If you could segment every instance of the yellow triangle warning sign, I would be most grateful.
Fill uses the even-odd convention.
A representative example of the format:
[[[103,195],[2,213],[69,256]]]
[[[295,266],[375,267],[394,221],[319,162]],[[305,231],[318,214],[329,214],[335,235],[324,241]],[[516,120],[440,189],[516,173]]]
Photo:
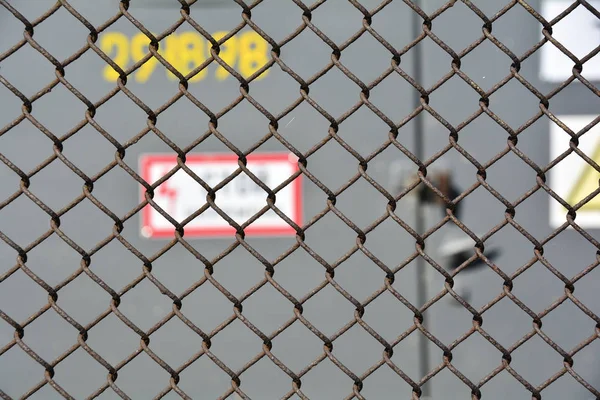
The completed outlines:
[[[599,188],[600,173],[593,166],[584,161],[584,165],[583,169],[577,178],[568,195],[565,200],[572,206],[578,203],[593,192]],[[579,211],[600,211],[600,195],[596,195],[580,208]],[[595,148],[591,158],[595,163],[600,164],[600,143],[598,143]]]

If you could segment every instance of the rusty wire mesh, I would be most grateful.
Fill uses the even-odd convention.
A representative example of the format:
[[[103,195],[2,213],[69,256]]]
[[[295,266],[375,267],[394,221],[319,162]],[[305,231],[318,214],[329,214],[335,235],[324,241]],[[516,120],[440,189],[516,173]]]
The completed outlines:
[[[172,377],[156,398],[161,398],[173,392],[183,398],[190,398],[178,385],[181,373],[201,357],[208,358],[231,377],[231,386],[220,398],[227,398],[235,394],[248,399],[243,387],[244,373],[266,356],[289,377],[290,389],[285,398],[308,398],[302,391],[303,376],[327,358],[354,382],[345,398],[362,398],[363,382],[385,363],[413,388],[412,399],[421,398],[421,387],[446,368],[470,387],[474,399],[482,398],[481,388],[502,371],[508,371],[535,398],[540,399],[544,390],[566,373],[571,375],[594,396],[600,399],[600,388],[594,388],[573,370],[573,357],[600,336],[600,319],[574,295],[575,284],[598,265],[598,260],[573,277],[564,276],[544,258],[544,245],[570,226],[597,249],[600,243],[576,223],[576,211],[599,192],[599,188],[575,206],[569,205],[546,184],[546,173],[570,153],[576,153],[600,172],[600,167],[577,147],[578,141],[598,120],[579,132],[573,132],[549,110],[549,101],[576,79],[598,97],[600,90],[581,75],[584,63],[600,52],[600,46],[580,60],[552,36],[552,26],[578,6],[583,6],[600,19],[600,13],[584,0],[579,0],[552,21],[547,21],[523,0],[513,0],[493,16],[487,16],[469,0],[462,2],[482,20],[482,35],[458,53],[431,32],[436,19],[457,2],[451,0],[429,16],[413,2],[403,0],[422,21],[422,31],[416,39],[399,50],[390,44],[371,26],[372,17],[386,9],[393,0],[386,0],[370,11],[357,0],[348,1],[363,14],[363,27],[344,43],[337,45],[311,22],[312,14],[328,0],[321,0],[310,5],[294,0],[302,22],[290,36],[277,43],[252,20],[252,11],[262,0],[249,4],[236,0],[242,15],[238,26],[218,41],[193,19],[189,3],[179,0],[181,17],[168,29],[154,36],[129,10],[130,0],[121,0],[113,18],[95,27],[65,0],[59,0],[37,19],[31,22],[5,0],[0,0],[2,7],[24,24],[23,39],[0,56],[0,62],[29,45],[55,66],[56,78],[34,96],[27,97],[1,75],[0,82],[22,101],[22,115],[0,130],[0,137],[27,119],[53,142],[54,155],[30,171],[21,170],[1,153],[0,160],[20,177],[20,188],[0,203],[0,211],[21,196],[27,196],[49,216],[51,228],[35,241],[21,247],[1,231],[0,238],[19,253],[15,265],[0,277],[0,285],[20,269],[48,293],[48,304],[24,321],[16,321],[0,310],[0,317],[14,328],[14,339],[0,350],[0,356],[18,346],[45,369],[44,377],[22,397],[26,399],[48,384],[64,398],[74,398],[54,380],[56,367],[80,347],[107,370],[106,382],[88,397],[97,398],[110,389],[123,399],[132,396],[119,388],[118,371],[144,352]],[[35,41],[35,28],[61,8],[77,18],[90,32],[81,49],[61,62]],[[53,287],[27,267],[28,252],[55,234],[81,255],[80,269]],[[180,224],[153,201],[156,188],[181,169],[208,190],[207,202]],[[45,360],[26,344],[27,326],[52,308],[79,332],[78,341],[55,360]],[[31,115],[35,102],[61,84],[87,106],[84,118],[66,134],[57,137]],[[82,193],[63,209],[53,210],[29,190],[30,179],[57,158],[84,181]],[[549,41],[573,61],[572,77],[547,94],[541,93],[520,74],[521,64]],[[572,137],[570,149],[547,165],[538,165],[516,146],[520,134],[544,115],[562,127]],[[214,188],[207,185],[186,165],[186,154],[209,137],[217,138],[239,157],[238,170]],[[125,71],[95,44],[100,34],[120,19],[128,19],[151,40],[146,56]],[[269,42],[272,57],[261,69],[246,79],[219,57],[220,45],[247,26]],[[94,176],[87,176],[62,153],[63,143],[89,124],[115,147],[115,160]],[[278,188],[269,188],[246,167],[248,155],[270,138],[275,138],[297,157],[299,170]],[[64,69],[88,51],[96,53],[119,74],[115,88],[95,103],[89,100],[69,82]],[[186,23],[212,44],[209,58],[185,77],[158,52],[158,43]],[[569,210],[566,223],[539,241],[513,219],[517,206],[537,192],[543,190]],[[570,301],[596,322],[596,332],[571,350],[563,349],[542,331],[542,319],[563,303]],[[57,305],[61,290],[84,273],[112,297],[107,309],[84,327]],[[174,237],[157,253],[146,257],[121,235],[124,225],[149,204],[176,227]],[[266,192],[266,206],[253,218],[240,226],[215,204],[216,193],[240,174],[246,174]],[[246,241],[244,229],[267,210],[272,210],[296,230],[296,244],[275,259],[267,260]],[[155,126],[162,113],[185,96],[211,119],[207,131],[186,148],[180,148]],[[128,89],[128,77],[153,56],[179,79],[179,93],[154,110]],[[120,298],[147,279],[172,301],[172,311],[147,331],[140,329],[119,310]],[[214,259],[207,259],[186,240],[185,225],[211,207],[236,230],[234,243]],[[542,312],[537,314],[512,293],[513,281],[536,262],[540,262],[564,283],[564,294]],[[86,198],[114,222],[113,233],[87,251],[61,230],[61,218]],[[326,286],[333,287],[355,307],[354,319],[330,337],[322,333],[303,314],[303,304]],[[121,143],[93,119],[97,110],[121,91],[147,114],[147,128],[125,143]],[[305,231],[330,212],[356,232],[356,245],[335,263],[328,263],[305,243]],[[562,368],[539,386],[534,386],[511,366],[511,354],[535,335],[545,340],[564,360]],[[113,366],[86,343],[90,330],[112,313],[140,337],[139,348]],[[147,134],[159,136],[177,155],[177,167],[155,182],[146,182],[124,159],[126,152]],[[300,227],[276,207],[277,192],[301,175],[316,184],[328,198],[324,209]],[[211,351],[211,340],[236,319],[246,325],[263,343],[263,349],[240,370],[232,370]],[[218,131],[218,121],[245,99],[269,120],[268,133],[249,150],[243,152]],[[188,91],[188,80],[216,62],[239,81],[240,96],[220,111],[211,110]],[[181,293],[173,293],[151,273],[154,262],[179,243],[205,266],[203,277]],[[265,267],[264,279],[238,298],[213,277],[214,266],[241,245]],[[304,30],[311,30],[331,48],[331,63],[305,81],[280,59],[281,51]],[[424,251],[424,240],[446,224],[454,223],[476,242],[472,257],[452,272],[448,272]],[[452,296],[473,315],[473,327],[449,345],[443,343],[423,326],[423,313],[444,296]],[[303,154],[278,132],[280,121],[303,102],[308,104],[330,122],[328,136]],[[301,370],[292,371],[272,353],[272,341],[294,323],[305,325],[323,344],[322,354]],[[453,291],[454,277],[476,259],[483,260],[504,282],[500,295],[478,310]],[[374,261],[386,275],[380,288],[362,303],[353,298],[334,278],[336,268],[356,252],[362,252]],[[116,215],[93,195],[95,183],[114,168],[121,168],[145,188],[145,200],[124,215]],[[521,7],[543,25],[543,39],[523,55],[515,55],[492,32],[492,25],[514,7]],[[429,89],[424,87],[402,69],[400,59],[427,36],[448,54],[452,69]],[[444,288],[418,309],[392,286],[397,273],[419,256],[447,280]],[[364,158],[338,135],[338,127],[361,107],[367,107],[389,126],[389,139]],[[386,210],[366,228],[358,227],[336,207],[336,198],[362,177],[389,200]],[[325,280],[302,298],[296,298],[277,282],[276,266],[300,247],[324,267]],[[486,170],[511,151],[537,172],[536,183],[514,203],[506,199],[486,181]],[[123,288],[112,288],[89,267],[96,253],[112,241],[118,241],[138,258],[142,270],[138,277]],[[480,97],[478,110],[454,127],[429,105],[429,96],[455,75],[463,79]],[[484,256],[484,243],[506,225],[513,225],[533,246],[534,256],[510,276]],[[487,310],[506,297],[530,316],[534,328],[510,347],[503,347],[481,326]],[[312,154],[330,141],[336,141],[356,159],[357,174],[337,190],[326,186],[307,170]],[[487,40],[514,60],[505,77],[486,92],[461,70],[461,59]],[[369,101],[370,91],[391,74],[398,74],[420,93],[420,105],[402,121],[394,122]],[[267,285],[271,286],[288,299],[295,316],[273,332],[262,332],[242,313],[244,301]],[[418,180],[398,194],[391,194],[366,173],[370,160],[390,147],[408,156],[418,168]],[[190,359],[182,365],[169,365],[149,348],[152,335],[173,318],[178,318],[203,340],[200,351],[189,348]],[[364,247],[367,235],[388,218],[394,221],[414,237],[415,251],[398,266],[385,265]],[[506,207],[505,220],[479,237],[453,215],[456,205],[481,186]],[[233,304],[233,314],[210,332],[203,331],[186,317],[183,306],[188,295],[203,285],[213,285]],[[340,60],[344,49],[364,35],[370,35],[389,51],[391,66],[373,82],[362,82]],[[428,167],[452,148],[477,168],[477,182],[455,198],[448,198],[427,176]],[[472,382],[451,363],[453,350],[472,335],[481,335],[502,353],[499,365],[479,382]],[[266,70],[277,65],[299,84],[299,98],[275,116],[251,96],[251,83]],[[362,319],[371,302],[387,291],[414,313],[413,325],[393,341],[387,341]],[[510,81],[517,81],[539,99],[539,112],[518,128],[511,127],[488,108],[491,96]],[[416,231],[394,213],[398,201],[419,187],[432,189],[446,206],[446,216],[423,234]],[[365,371],[351,371],[333,353],[335,341],[357,323],[384,347],[380,361]],[[459,144],[460,131],[482,114],[490,116],[507,134],[506,148],[483,165]],[[333,117],[309,95],[310,88],[332,69],[337,69],[360,88],[360,100],[339,118]],[[448,128],[448,145],[425,161],[408,150],[398,138],[399,131],[411,121],[426,112]],[[394,348],[414,331],[421,331],[437,348],[444,360],[417,381],[410,378],[394,361]],[[0,397],[11,398],[0,389]]]

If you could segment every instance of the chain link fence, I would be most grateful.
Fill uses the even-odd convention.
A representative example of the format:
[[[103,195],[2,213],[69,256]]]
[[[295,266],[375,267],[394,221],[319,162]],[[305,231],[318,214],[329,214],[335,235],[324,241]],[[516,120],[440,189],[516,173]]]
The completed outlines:
[[[548,174],[567,157],[576,155],[599,172],[598,161],[577,146],[600,117],[575,130],[566,125],[549,106],[576,82],[579,97],[597,101],[600,91],[585,75],[585,66],[600,50],[600,45],[580,59],[554,37],[552,28],[576,9],[600,16],[590,1],[576,0],[550,21],[524,0],[483,6],[467,0],[438,4],[391,0],[367,7],[367,1],[347,0],[350,11],[330,11],[326,20],[315,21],[331,0],[289,2],[285,15],[276,14],[274,2],[233,0],[213,3],[188,0],[144,4],[170,26],[158,30],[148,11],[134,8],[136,0],[96,6],[113,14],[101,23],[92,23],[93,12],[60,0],[35,17],[27,13],[25,3],[0,0],[4,20],[20,24],[19,39],[0,49],[0,81],[20,110],[3,106],[0,140],[22,127],[45,136],[43,143],[21,137],[18,147],[0,144],[0,159],[5,166],[0,203],[0,237],[4,243],[0,281],[1,301],[0,398],[389,398],[505,398],[509,385],[519,398],[562,398],[583,389],[582,399],[600,398],[593,360],[598,360],[597,286],[583,288],[598,266],[600,245],[591,230],[578,225],[577,213],[600,192],[596,187],[575,202],[562,198],[547,180]],[[524,70],[544,45],[557,47],[572,63],[571,76],[546,92]],[[569,139],[569,146],[546,162],[524,150],[521,143],[540,121],[553,121]],[[44,44],[56,40],[42,27],[58,14],[88,31],[74,37],[79,49],[61,56]],[[527,91],[535,110],[519,123],[494,109],[494,100],[511,84]],[[241,178],[263,201],[249,218],[237,218],[219,199]],[[143,50],[129,65],[101,38],[126,22],[134,34],[142,34]],[[292,168],[276,184],[251,165],[267,142],[284,151]],[[212,141],[232,163],[231,169],[214,179],[191,166],[204,143]],[[292,48],[295,39],[311,33],[330,56],[309,74],[298,72],[286,55],[311,59],[310,47]],[[19,81],[36,80],[23,63],[42,64],[55,75],[41,87],[24,89],[4,71],[10,60],[29,50],[38,58],[18,59]],[[192,63],[169,51],[169,40],[184,28],[205,42],[205,57]],[[232,42],[246,31],[265,41],[268,58],[248,58],[244,69],[231,58]],[[466,73],[466,58],[486,45],[501,57],[498,79]],[[447,226],[472,242],[464,254],[447,266],[436,254],[446,239],[428,245]],[[186,213],[171,210],[162,193],[177,176],[198,187]],[[464,46],[435,32],[440,19],[456,30],[461,20],[451,14],[459,7],[480,29]],[[240,91],[218,106],[210,101],[219,89],[191,90],[210,68]],[[354,44],[364,40],[380,54],[359,56],[365,64],[386,66],[366,80],[343,60]],[[548,217],[531,211],[533,225],[517,218],[532,198],[535,210],[553,199],[565,209],[562,223],[542,233]],[[261,134],[240,145],[224,120],[245,106],[236,119],[244,127],[245,115],[259,113]],[[532,45],[521,31],[509,45],[493,30],[518,12],[539,36]],[[447,171],[440,174],[435,169],[450,152],[469,168],[470,184],[452,191]],[[237,25],[215,36],[202,20],[206,8],[222,6],[237,16]],[[477,264],[488,276],[468,283],[474,292],[486,278],[491,280],[479,305],[454,285]],[[151,149],[168,154],[163,170],[150,176],[137,165],[134,157]],[[220,239],[194,237],[198,218],[209,213],[226,225]],[[396,24],[414,25],[402,43],[379,32],[376,21],[385,13]],[[311,111],[297,119],[326,121],[314,134],[298,133],[300,139],[286,134],[301,106]],[[264,216],[278,220],[283,233],[274,239],[254,238],[251,227]],[[550,300],[532,287],[543,280],[534,274],[519,293],[516,287],[536,264],[556,287]],[[169,90],[150,90],[138,82],[162,65],[170,76]],[[568,235],[578,244],[561,245],[559,252],[589,246],[557,264],[546,253],[559,236]],[[463,133],[487,115],[488,124],[477,134],[489,158],[463,143]],[[526,173],[507,172],[498,186],[490,180],[495,166],[508,159],[526,165]],[[359,131],[359,146],[342,134],[362,112],[377,120]],[[335,107],[317,100],[324,77],[334,75],[351,89],[329,85]],[[544,322],[566,305],[579,322],[553,321],[561,335],[549,333]],[[156,239],[141,222],[146,211],[167,225],[163,237]],[[91,173],[84,163],[108,144],[114,157]],[[87,129],[103,142],[74,152],[68,146]],[[78,118],[68,129],[51,129],[35,111],[47,107],[54,121]],[[428,84],[426,69],[437,63],[423,48],[425,42],[439,53],[443,72]],[[170,131],[202,114],[202,125],[190,121],[193,134],[185,145]],[[389,92],[382,106],[373,99],[390,78],[402,81],[405,89]],[[111,82],[102,82],[98,70],[78,69],[79,61],[95,55]],[[286,201],[293,186],[309,201],[294,214]],[[471,97],[468,101],[450,91],[436,104],[435,95],[458,81]],[[43,102],[51,93],[64,89],[79,103]],[[59,164],[71,181],[59,184],[43,172]],[[125,302],[138,295],[137,310],[158,310],[142,322]],[[353,15],[352,34],[341,41],[334,28]],[[406,172],[389,177],[386,171],[394,157],[403,157]],[[515,366],[514,358],[533,359],[543,353],[553,358],[538,365]],[[460,103],[470,110],[466,117],[441,111],[449,103]],[[287,34],[276,39],[266,24],[275,20],[288,27]],[[480,354],[487,364],[456,360],[461,351]],[[535,136],[529,147],[547,153],[548,136]],[[467,202],[482,192],[493,205],[478,209]],[[501,339],[482,322],[512,331],[512,340]],[[451,308],[449,320],[433,311],[445,301],[453,301]],[[124,106],[110,109],[105,125],[97,117],[118,97]],[[525,96],[511,91],[507,103],[521,109]],[[487,143],[482,131],[495,129],[502,145]],[[488,217],[495,220],[483,230],[466,221]],[[503,234],[500,259],[487,244]],[[87,92],[74,82],[95,80],[99,86]],[[344,319],[334,330],[314,321]],[[146,124],[137,134],[126,136],[119,131],[134,131],[128,123]],[[519,308],[511,314],[493,313],[508,303]],[[302,346],[302,339],[312,343],[293,357],[283,353]],[[370,195],[344,197],[356,186]],[[165,117],[187,98],[188,109]],[[387,114],[398,107],[408,111],[401,119]],[[274,73],[291,86],[270,85]],[[313,234],[321,220],[332,226],[319,234]],[[346,265],[356,263],[355,275],[342,275]],[[106,127],[110,118],[123,118],[122,126]],[[427,204],[443,210],[441,219],[430,213]],[[435,124],[444,133],[426,141]],[[444,383],[446,378],[459,383],[460,393]],[[74,194],[62,203],[47,196]],[[538,350],[522,350],[537,340],[543,342]],[[520,251],[528,256],[521,260],[505,258]],[[279,384],[269,396],[259,388]],[[173,127],[161,128],[161,120],[174,119]],[[347,178],[332,183],[326,172]],[[337,385],[342,389],[334,394],[322,388]],[[49,326],[66,322],[63,333]],[[334,145],[342,152],[322,152]],[[64,184],[76,190],[62,194]],[[509,196],[499,186],[515,189]],[[309,286],[304,275],[317,279]],[[391,230],[376,234],[384,224]],[[261,272],[248,279],[248,270]],[[587,290],[585,299],[574,293]],[[228,313],[210,313],[220,307]]]

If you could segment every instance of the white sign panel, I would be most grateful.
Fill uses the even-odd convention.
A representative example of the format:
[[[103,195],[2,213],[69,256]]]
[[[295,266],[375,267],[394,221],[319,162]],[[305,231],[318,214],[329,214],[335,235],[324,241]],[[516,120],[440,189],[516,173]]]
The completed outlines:
[[[207,191],[183,169],[179,169],[176,173],[155,189],[153,201],[174,219],[181,222],[199,210],[206,202]],[[243,172],[216,192],[215,205],[241,226],[267,205],[267,193]],[[297,158],[291,153],[262,153],[247,156],[247,168],[270,188],[274,189],[294,175],[298,171]],[[186,157],[186,165],[209,186],[214,187],[228,177],[238,169],[238,157],[234,154],[191,154]],[[232,235],[236,232],[213,208],[209,208],[184,226],[185,237],[208,237]],[[301,175],[276,193],[276,207],[298,225],[302,225]],[[244,232],[250,236],[271,236],[294,235],[296,231],[272,210],[268,211],[247,227]],[[162,178],[177,165],[176,155],[150,155],[141,157],[142,176],[150,185]],[[149,204],[142,211],[142,235],[152,238],[172,237],[174,233],[174,226]],[[142,199],[145,190],[142,186]]]
[[[599,185],[600,173],[574,152],[562,160],[549,171],[549,187],[572,207],[596,190]],[[575,222],[583,228],[600,228],[600,195],[596,195],[577,211]],[[579,138],[578,148],[598,164],[600,164],[600,124],[597,124]],[[551,161],[558,157],[570,148],[570,135],[554,123],[550,122],[551,126],[550,133],[551,146],[550,151]],[[577,133],[596,119],[596,115],[557,115],[573,132]],[[559,203],[551,198],[550,211],[550,224],[556,228],[567,222],[567,210]]]
[[[567,50],[580,59],[586,56],[600,45],[600,20],[581,4],[568,15],[553,26],[552,37],[562,44]],[[540,74],[540,79],[551,82],[563,82],[572,76],[574,62],[557,47],[553,43],[548,42],[541,47]],[[573,4],[573,0],[542,0],[541,15],[549,22]],[[583,64],[582,76],[591,81],[600,81],[600,53]],[[600,0],[591,0],[587,2],[600,12]],[[540,38],[544,37],[540,28]]]

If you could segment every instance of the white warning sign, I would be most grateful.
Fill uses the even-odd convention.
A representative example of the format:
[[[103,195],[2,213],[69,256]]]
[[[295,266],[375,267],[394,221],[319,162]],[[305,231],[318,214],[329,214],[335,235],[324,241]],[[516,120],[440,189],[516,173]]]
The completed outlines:
[[[600,173],[577,154],[573,152],[556,164],[549,172],[549,187],[571,206],[575,205],[598,189],[599,185]],[[575,222],[583,228],[600,228],[600,195],[596,195],[577,211]],[[597,124],[579,138],[578,148],[600,166],[600,124]],[[554,123],[550,122],[551,126],[550,133],[551,146],[550,151],[550,161],[554,160],[570,148],[570,135]],[[576,134],[596,119],[598,115],[556,115],[560,120]],[[552,198],[550,206],[550,224],[555,228],[560,226],[567,221],[567,209]]]
[[[582,59],[596,49],[600,42],[600,20],[589,10],[585,6],[580,4],[565,17],[552,26],[552,36],[577,58]],[[562,82],[571,77],[575,62],[552,43],[548,42],[541,47],[540,74],[541,79],[550,82]],[[543,0],[541,6],[541,14],[547,21],[551,21],[575,3],[571,0]],[[600,54],[598,54],[584,62],[582,76],[591,81],[600,80]],[[588,0],[590,6],[600,11],[600,0]],[[540,28],[540,39],[544,38]]]
[[[176,221],[182,222],[201,209],[207,202],[207,191],[183,169],[179,170],[155,189],[153,201]],[[215,205],[241,226],[253,217],[267,205],[267,193],[246,174],[242,172],[216,192]],[[291,153],[260,153],[247,156],[247,168],[272,190],[291,178],[298,171],[297,158]],[[234,153],[217,154],[189,154],[186,158],[186,166],[209,186],[214,188],[239,169],[238,158]],[[212,208],[208,208],[185,225],[185,238],[202,237],[229,236],[235,233],[234,228]],[[298,225],[302,225],[302,212],[301,175],[276,193],[276,207]],[[270,209],[244,229],[247,236],[277,236],[294,235],[295,231],[290,225]],[[148,184],[153,184],[177,166],[177,160],[175,155],[150,154],[142,156],[140,160],[142,176]],[[175,227],[151,205],[147,205],[142,212],[142,235],[149,238],[173,237]],[[142,199],[145,190],[142,186]]]

